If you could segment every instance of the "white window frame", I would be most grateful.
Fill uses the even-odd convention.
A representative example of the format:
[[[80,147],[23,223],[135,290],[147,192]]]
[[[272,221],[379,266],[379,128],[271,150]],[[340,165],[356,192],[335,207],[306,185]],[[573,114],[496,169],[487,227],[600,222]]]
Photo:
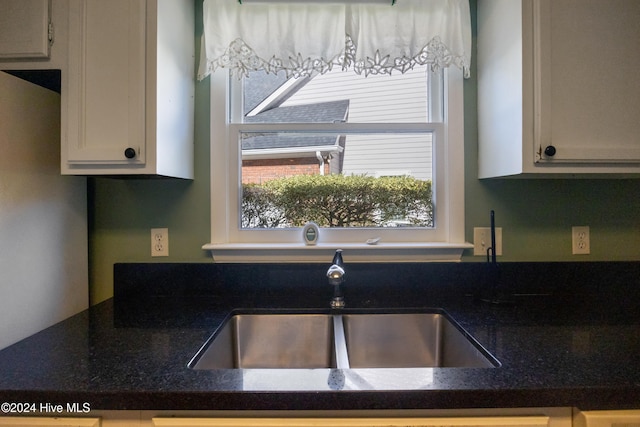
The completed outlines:
[[[309,124],[231,123],[228,98],[230,92],[228,72],[220,70],[210,76],[211,206],[211,242],[202,248],[210,251],[216,262],[327,262],[335,249],[344,249],[344,258],[351,262],[364,261],[459,261],[464,250],[474,247],[464,241],[464,148],[463,81],[462,71],[456,68],[444,70],[444,119],[442,123],[430,124],[363,124],[359,125],[339,123],[331,124]],[[239,146],[229,141],[236,140],[239,130],[249,131],[266,130],[301,130],[336,131],[344,133],[434,131],[434,194],[436,198],[434,229],[372,228],[322,228],[317,245],[305,245],[302,236],[302,228],[282,229],[240,229],[239,224],[241,163]],[[376,245],[366,244],[367,240],[380,238]]]

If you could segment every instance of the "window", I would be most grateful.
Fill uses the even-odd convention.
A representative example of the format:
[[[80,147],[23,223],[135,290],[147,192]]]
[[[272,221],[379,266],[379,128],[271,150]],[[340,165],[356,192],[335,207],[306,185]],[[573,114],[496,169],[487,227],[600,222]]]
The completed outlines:
[[[228,144],[239,144],[241,152],[241,208],[239,212],[241,228],[276,228],[301,227],[311,220],[321,227],[432,227],[434,222],[432,189],[434,140],[442,130],[441,73],[434,73],[426,66],[419,66],[409,72],[365,77],[348,70],[337,69],[310,77],[288,78],[282,72],[276,75],[255,71],[241,80],[231,78],[232,100],[243,105],[232,109],[231,122],[239,125],[238,140],[233,133]],[[289,125],[308,125],[310,130],[294,129]]]
[[[331,72],[310,78],[288,79],[282,76],[266,75],[248,83],[222,72],[213,73],[211,80],[211,105],[212,243],[203,247],[212,250],[215,260],[230,260],[239,254],[243,261],[258,260],[327,260],[327,253],[341,246],[352,260],[448,260],[459,259],[463,249],[470,246],[464,243],[464,204],[462,86],[462,72],[454,68],[445,69],[439,77],[422,67],[391,83],[392,76],[359,77],[368,88],[362,92],[376,95],[363,104],[373,112],[357,106],[358,99],[331,95],[328,86],[344,92],[336,81],[347,77]],[[317,247],[304,247],[300,217],[295,222],[279,220],[272,210],[272,217],[251,211],[246,205],[247,185],[261,185],[284,174],[276,171],[284,165],[289,165],[290,175],[359,175],[376,179],[408,176],[431,182],[433,195],[431,220],[415,226],[405,212],[387,215],[383,224],[360,224],[322,227]],[[424,86],[423,96],[413,96],[396,106],[388,104],[402,98],[392,94],[419,80]],[[366,240],[380,238],[378,245],[367,245]],[[401,148],[409,152],[400,155]]]

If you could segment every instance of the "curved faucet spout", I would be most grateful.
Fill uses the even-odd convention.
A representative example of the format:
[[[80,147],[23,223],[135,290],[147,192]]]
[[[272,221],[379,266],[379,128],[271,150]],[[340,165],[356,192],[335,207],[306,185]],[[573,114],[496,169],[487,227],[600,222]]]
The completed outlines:
[[[334,255],[332,262],[333,265],[337,265],[338,266],[343,267],[342,249],[337,249]]]

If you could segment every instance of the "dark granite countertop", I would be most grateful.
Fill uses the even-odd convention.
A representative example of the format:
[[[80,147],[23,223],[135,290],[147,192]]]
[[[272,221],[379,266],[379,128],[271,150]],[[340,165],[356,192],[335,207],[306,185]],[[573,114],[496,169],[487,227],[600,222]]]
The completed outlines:
[[[504,263],[496,275],[483,264],[348,264],[347,303],[354,308],[442,308],[503,364],[496,368],[479,368],[260,370],[191,370],[186,364],[233,308],[324,309],[332,293],[324,278],[325,265],[116,264],[115,269],[115,297],[0,351],[0,402],[90,402],[92,409],[247,410],[423,409],[574,406],[583,410],[640,408],[640,262],[616,263]],[[508,296],[511,304],[484,303],[478,299],[497,295]]]

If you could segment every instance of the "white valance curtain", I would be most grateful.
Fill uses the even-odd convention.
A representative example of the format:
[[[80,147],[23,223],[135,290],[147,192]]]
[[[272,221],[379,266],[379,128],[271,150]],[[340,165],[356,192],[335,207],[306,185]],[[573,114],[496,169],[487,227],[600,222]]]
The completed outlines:
[[[309,75],[316,72],[323,73],[335,67],[352,68],[359,74],[388,74],[407,71],[417,64],[428,65],[435,69],[454,65],[464,70],[464,74],[468,77],[471,58],[471,26],[468,0],[398,0],[393,4],[350,4],[328,1],[323,3],[303,2],[241,4],[236,0],[204,0],[203,12],[204,30],[202,50],[198,78],[202,79],[218,68],[227,68],[240,77],[258,69],[273,73],[284,71],[290,76]]]

